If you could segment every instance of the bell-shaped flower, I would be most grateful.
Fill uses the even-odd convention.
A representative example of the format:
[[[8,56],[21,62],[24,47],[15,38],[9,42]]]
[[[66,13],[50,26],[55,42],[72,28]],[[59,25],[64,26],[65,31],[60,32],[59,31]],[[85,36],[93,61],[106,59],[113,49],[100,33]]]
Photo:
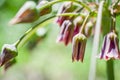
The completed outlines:
[[[61,7],[59,11],[58,10],[58,14],[67,13],[65,12],[69,12],[73,9],[71,9],[72,7],[72,3],[70,2],[65,2]],[[61,26],[65,19],[66,20],[70,18],[67,16],[59,16],[56,21],[60,26]]]
[[[74,60],[79,61],[83,62],[85,50],[87,39],[85,35],[80,33],[76,34],[73,38],[72,45],[73,49],[72,54],[72,61],[76,61]]]
[[[17,50],[16,46],[13,44],[9,45],[11,44],[5,44],[2,49],[2,51],[0,57],[0,66],[4,65],[5,64],[16,57],[18,53]]]
[[[77,17],[73,20],[74,26],[74,35],[78,34],[80,30],[80,28],[84,20],[84,17],[83,16],[79,16]]]
[[[14,24],[23,23],[27,23],[32,22],[38,19],[39,18],[38,11],[37,11],[35,2],[31,1],[27,1],[20,9],[16,15],[10,22],[10,24]]]
[[[104,38],[104,41],[102,47],[101,54],[100,52],[99,58],[102,59],[108,60],[112,58],[113,59],[120,59],[120,53],[118,43],[118,39],[117,35],[113,32],[108,33]]]
[[[57,39],[57,42],[64,42],[66,46],[67,44],[68,46],[68,43],[72,41],[73,35],[73,30],[74,32],[73,27],[73,25],[71,21],[69,20],[65,20],[62,25],[61,28],[60,33]]]

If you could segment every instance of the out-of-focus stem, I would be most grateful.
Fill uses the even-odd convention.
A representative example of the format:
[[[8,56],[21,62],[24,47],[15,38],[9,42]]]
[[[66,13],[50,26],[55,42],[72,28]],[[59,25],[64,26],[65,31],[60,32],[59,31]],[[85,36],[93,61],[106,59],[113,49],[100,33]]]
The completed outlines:
[[[100,30],[101,26],[102,14],[103,9],[104,1],[101,1],[99,5],[98,13],[97,18],[97,20],[95,28],[95,34],[94,32],[95,36],[94,34],[93,45],[92,52],[90,66],[89,76],[88,80],[95,80],[96,72],[96,57],[95,57],[98,51],[99,44]]]

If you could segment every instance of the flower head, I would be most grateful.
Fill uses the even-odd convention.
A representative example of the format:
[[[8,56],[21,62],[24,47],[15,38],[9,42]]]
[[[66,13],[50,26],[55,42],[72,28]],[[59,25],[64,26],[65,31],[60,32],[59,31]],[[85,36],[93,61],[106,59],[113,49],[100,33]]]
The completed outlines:
[[[102,48],[100,55],[99,54],[100,59],[103,59],[108,60],[112,58],[115,59],[120,59],[120,53],[118,43],[118,39],[117,35],[113,32],[111,32],[107,34],[104,38],[104,40]]]
[[[73,37],[72,45],[73,49],[72,54],[72,61],[76,61],[74,60],[78,61],[81,60],[79,61],[83,62],[85,50],[87,40],[86,36],[80,33],[79,33]]]
[[[21,8],[16,15],[10,22],[10,24],[26,23],[31,22],[32,22],[39,18],[38,16],[38,12],[37,11],[35,2],[31,1],[27,1]]]
[[[0,57],[0,66],[4,65],[5,64],[17,56],[18,53],[16,48],[14,44],[10,45],[11,44],[5,44],[2,49],[2,51]]]

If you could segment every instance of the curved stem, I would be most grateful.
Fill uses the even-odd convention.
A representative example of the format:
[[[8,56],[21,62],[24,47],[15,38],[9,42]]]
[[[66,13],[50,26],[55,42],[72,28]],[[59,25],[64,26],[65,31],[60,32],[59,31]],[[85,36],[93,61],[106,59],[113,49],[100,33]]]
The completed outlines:
[[[41,7],[37,10],[41,10],[47,7],[48,6],[52,5],[56,3],[68,1],[74,2],[81,5],[89,11],[91,12],[91,10],[87,5],[80,1],[76,0],[55,0],[50,2],[44,6]]]
[[[35,26],[31,28],[18,40],[15,44],[15,46],[18,48],[22,47],[29,39],[32,35],[32,33],[33,35],[35,31],[40,27],[42,27],[38,25],[42,23],[43,23],[48,20],[54,18],[56,15],[56,13],[52,13],[49,17],[45,18],[37,23],[38,24],[33,25]]]

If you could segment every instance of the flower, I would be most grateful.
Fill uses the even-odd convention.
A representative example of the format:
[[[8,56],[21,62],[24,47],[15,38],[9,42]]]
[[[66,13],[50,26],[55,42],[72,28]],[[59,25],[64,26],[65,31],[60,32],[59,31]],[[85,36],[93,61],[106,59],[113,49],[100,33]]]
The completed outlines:
[[[68,45],[68,43],[72,41],[73,35],[73,25],[71,21],[69,20],[65,20],[62,25],[61,28],[60,33],[57,39],[57,42],[62,42],[62,41],[66,44],[64,45]]]
[[[111,32],[107,34],[104,38],[104,40],[102,48],[100,55],[99,54],[100,59],[103,59],[108,60],[112,58],[113,59],[120,59],[120,53],[118,43],[118,39],[117,35],[113,32]]]
[[[72,7],[72,3],[70,2],[65,2],[61,7],[59,11],[58,10],[58,14],[67,13],[65,12],[69,12],[73,9],[71,9]],[[64,21],[64,20],[68,20],[70,18],[67,16],[61,16],[59,17],[58,17],[56,22],[61,26]]]
[[[80,16],[76,17],[73,21],[74,25],[74,35],[78,34],[80,30],[80,28],[84,20],[84,16]]]
[[[72,45],[73,50],[72,51],[72,61],[76,61],[74,60],[79,61],[83,62],[85,50],[87,39],[85,35],[80,33],[76,34],[73,38]]]
[[[10,24],[14,24],[23,23],[27,23],[32,22],[38,19],[39,18],[38,11],[37,11],[35,2],[31,1],[27,1],[20,9],[16,15],[10,22]]]
[[[18,53],[16,48],[14,44],[10,45],[11,44],[5,44],[2,49],[2,51],[0,57],[0,66],[4,65],[5,64],[17,56]]]

